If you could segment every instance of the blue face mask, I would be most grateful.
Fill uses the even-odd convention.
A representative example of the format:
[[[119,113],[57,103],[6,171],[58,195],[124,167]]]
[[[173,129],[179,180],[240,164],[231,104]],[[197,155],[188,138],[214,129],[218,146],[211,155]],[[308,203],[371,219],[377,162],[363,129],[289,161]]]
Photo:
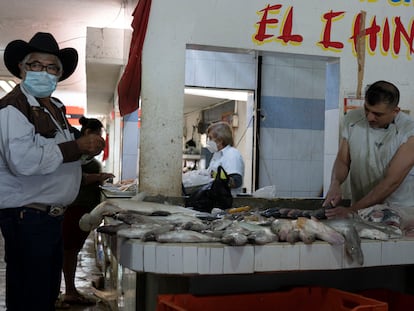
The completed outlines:
[[[32,95],[39,98],[44,98],[50,96],[56,88],[58,79],[58,77],[54,75],[50,74],[45,71],[41,71],[37,72],[33,71],[27,71],[23,84],[26,90]]]

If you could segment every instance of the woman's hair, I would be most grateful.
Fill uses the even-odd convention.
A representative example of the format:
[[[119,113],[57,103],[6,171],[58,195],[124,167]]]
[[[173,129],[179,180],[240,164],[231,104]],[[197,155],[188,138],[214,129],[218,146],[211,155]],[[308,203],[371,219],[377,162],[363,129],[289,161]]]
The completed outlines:
[[[87,118],[83,116],[79,118],[79,122],[81,125],[81,134],[83,135],[87,129],[91,130],[92,131],[101,131],[102,127],[103,129],[103,124],[98,119],[92,118]]]
[[[223,143],[223,147],[228,145],[233,146],[234,143],[233,138],[233,134],[232,129],[228,123],[223,121],[222,121],[211,124],[207,129],[207,134],[211,134],[212,137],[219,140]]]
[[[366,102],[370,105],[374,105],[384,103],[392,107],[397,107],[400,99],[400,94],[398,88],[393,84],[389,82],[380,80],[368,86],[368,87],[365,93],[365,98]]]

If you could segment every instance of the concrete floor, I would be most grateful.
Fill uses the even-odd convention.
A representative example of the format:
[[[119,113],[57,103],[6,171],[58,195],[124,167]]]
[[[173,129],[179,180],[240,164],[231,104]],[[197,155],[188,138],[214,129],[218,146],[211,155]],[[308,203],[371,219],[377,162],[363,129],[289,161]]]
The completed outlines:
[[[118,310],[116,303],[116,296],[113,291],[106,290],[101,288],[100,290],[96,289],[92,284],[93,281],[96,285],[99,279],[102,279],[102,274],[99,268],[97,267],[95,258],[94,235],[93,231],[88,238],[79,256],[78,265],[76,273],[76,286],[79,291],[89,296],[92,296],[97,299],[97,304],[94,306],[72,306],[68,309],[57,309],[59,310],[94,311],[114,311]],[[6,310],[5,301],[5,275],[6,265],[4,261],[4,242],[0,232],[0,311]],[[62,277],[62,282],[61,291],[64,292],[64,288],[63,275]]]

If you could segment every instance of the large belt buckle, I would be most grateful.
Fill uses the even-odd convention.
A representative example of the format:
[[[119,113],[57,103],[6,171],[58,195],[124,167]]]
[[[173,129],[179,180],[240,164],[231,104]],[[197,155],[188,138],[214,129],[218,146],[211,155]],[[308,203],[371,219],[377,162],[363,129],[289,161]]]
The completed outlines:
[[[57,206],[59,205],[55,206],[53,205],[51,206],[50,207],[50,208],[48,212],[49,215],[55,217],[63,215],[64,211],[64,207],[62,206]]]

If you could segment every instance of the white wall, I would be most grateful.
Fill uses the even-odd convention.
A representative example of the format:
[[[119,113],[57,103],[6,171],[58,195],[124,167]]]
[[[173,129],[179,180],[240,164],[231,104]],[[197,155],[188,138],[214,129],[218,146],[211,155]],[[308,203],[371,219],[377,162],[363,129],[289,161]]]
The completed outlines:
[[[351,43],[348,39],[352,36],[352,26],[355,16],[362,10],[367,12],[366,24],[370,23],[375,15],[378,25],[382,25],[385,18],[389,18],[391,30],[394,28],[393,18],[399,15],[404,26],[409,29],[412,13],[412,3],[407,6],[399,3],[392,5],[390,1],[366,1],[352,0],[348,1],[332,0],[328,2],[320,0],[308,1],[277,1],[272,4],[282,4],[280,11],[270,12],[268,18],[276,18],[280,21],[276,28],[266,27],[266,34],[273,35],[267,42],[257,42],[252,39],[256,32],[256,26],[261,19],[261,11],[268,5],[268,1],[256,0],[197,1],[193,0],[153,0],[146,39],[143,52],[142,117],[140,177],[140,189],[152,193],[162,193],[166,195],[177,195],[181,193],[180,182],[183,114],[182,115],[185,68],[185,52],[186,44],[191,44],[310,55],[336,57],[340,59],[340,82],[338,112],[340,114],[343,97],[356,92],[357,86],[357,60],[353,52]],[[367,53],[365,60],[364,85],[380,79],[385,79],[395,82],[401,90],[401,107],[407,109],[413,110],[414,91],[412,75],[413,63],[407,55],[407,44],[402,40],[400,54],[382,53],[379,44],[373,53]],[[331,33],[332,41],[341,41],[345,47],[339,49],[325,49],[317,44],[322,38],[324,26],[322,16],[331,10],[344,12],[342,18],[334,21]],[[283,28],[283,22],[290,7],[293,7],[292,34],[299,34],[304,40],[299,44],[285,44],[275,39]],[[330,124],[337,130],[338,124]]]

